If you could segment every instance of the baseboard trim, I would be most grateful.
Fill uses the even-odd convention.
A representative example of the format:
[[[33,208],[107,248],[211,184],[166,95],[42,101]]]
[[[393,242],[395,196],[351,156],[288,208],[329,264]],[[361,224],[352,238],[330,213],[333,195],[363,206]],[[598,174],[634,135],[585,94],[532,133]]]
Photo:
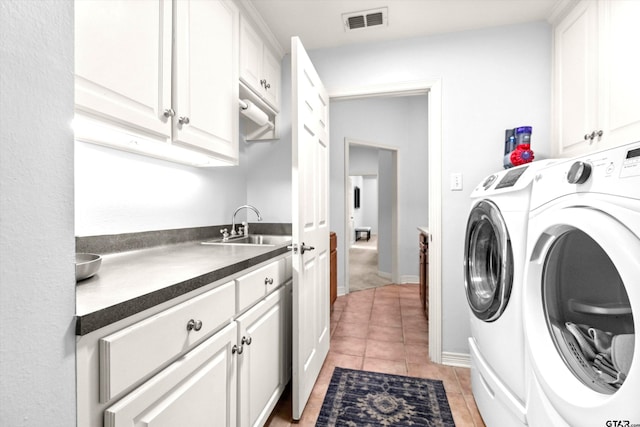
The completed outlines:
[[[471,367],[471,363],[470,354],[465,353],[442,352],[442,364],[451,366],[469,368]]]
[[[400,284],[415,283],[419,283],[419,277],[414,275],[402,275],[399,282]],[[388,280],[393,281],[392,274],[386,272],[378,271],[377,274],[380,277]]]
[[[392,280],[392,274],[390,273],[379,271],[378,270],[377,275],[380,277],[385,279]]]
[[[419,277],[414,275],[405,275],[401,276],[401,283],[404,284],[418,284],[419,282]]]

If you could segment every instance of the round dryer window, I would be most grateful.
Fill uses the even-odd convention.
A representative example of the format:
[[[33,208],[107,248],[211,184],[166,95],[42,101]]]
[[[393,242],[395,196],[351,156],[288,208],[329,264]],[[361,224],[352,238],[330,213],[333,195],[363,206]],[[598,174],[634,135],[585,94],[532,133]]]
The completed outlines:
[[[542,295],[547,324],[555,345],[567,366],[580,381],[595,391],[610,394],[618,390],[628,374],[633,357],[634,337],[634,325],[630,302],[622,279],[612,260],[601,246],[586,233],[576,228],[569,228],[566,232],[559,236],[550,248],[545,259],[542,280]]]
[[[465,273],[465,286],[468,303],[475,316],[482,320],[489,322],[498,319],[508,304],[513,282],[513,256],[509,234],[504,220],[497,206],[490,201],[484,200],[474,206],[469,216],[466,230],[464,263]]]

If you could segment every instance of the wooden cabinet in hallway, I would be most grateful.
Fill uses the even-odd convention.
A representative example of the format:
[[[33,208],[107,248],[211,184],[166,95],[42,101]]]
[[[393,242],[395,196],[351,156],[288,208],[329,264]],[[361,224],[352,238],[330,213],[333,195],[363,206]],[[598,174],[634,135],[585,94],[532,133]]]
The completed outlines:
[[[423,231],[421,231],[419,235],[420,257],[419,271],[420,279],[419,284],[420,294],[420,298],[424,312],[428,320],[428,312],[429,276],[428,272],[429,268],[428,239],[428,234]]]

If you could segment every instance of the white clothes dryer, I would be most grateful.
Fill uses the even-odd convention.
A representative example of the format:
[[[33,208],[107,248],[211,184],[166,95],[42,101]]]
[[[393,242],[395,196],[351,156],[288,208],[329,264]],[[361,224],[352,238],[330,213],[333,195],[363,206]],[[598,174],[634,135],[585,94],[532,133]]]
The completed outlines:
[[[525,259],[527,226],[531,186],[537,170],[550,164],[550,161],[538,161],[489,175],[471,194],[472,203],[466,229],[464,261],[465,289],[470,311],[471,335],[469,339],[472,387],[477,406],[487,426],[492,427],[526,425],[525,407],[524,348],[521,307],[522,301],[521,290]]]
[[[594,427],[640,425],[640,343],[634,338],[640,327],[640,142],[551,165],[538,171],[531,197],[526,267],[523,291],[523,318],[525,337],[527,380],[527,418],[531,427],[564,426]]]

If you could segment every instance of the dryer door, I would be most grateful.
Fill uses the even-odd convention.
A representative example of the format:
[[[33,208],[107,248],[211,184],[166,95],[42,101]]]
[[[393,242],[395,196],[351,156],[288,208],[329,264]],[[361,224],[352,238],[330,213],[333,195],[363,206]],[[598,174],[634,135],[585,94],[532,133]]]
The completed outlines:
[[[483,200],[474,206],[469,216],[466,230],[464,263],[466,296],[470,307],[475,316],[482,320],[489,322],[497,320],[508,304],[513,282],[513,256],[510,238],[505,222],[497,206],[489,200]]]
[[[532,242],[524,283],[523,314],[526,340],[531,362],[539,382],[555,408],[571,426],[606,425],[606,421],[611,419],[640,420],[640,407],[636,404],[640,387],[640,371],[635,334],[638,324],[637,314],[640,310],[640,256],[640,235],[633,232],[630,227],[636,227],[640,220],[637,212],[603,205],[597,208],[575,207],[548,210],[530,220],[530,235]]]

